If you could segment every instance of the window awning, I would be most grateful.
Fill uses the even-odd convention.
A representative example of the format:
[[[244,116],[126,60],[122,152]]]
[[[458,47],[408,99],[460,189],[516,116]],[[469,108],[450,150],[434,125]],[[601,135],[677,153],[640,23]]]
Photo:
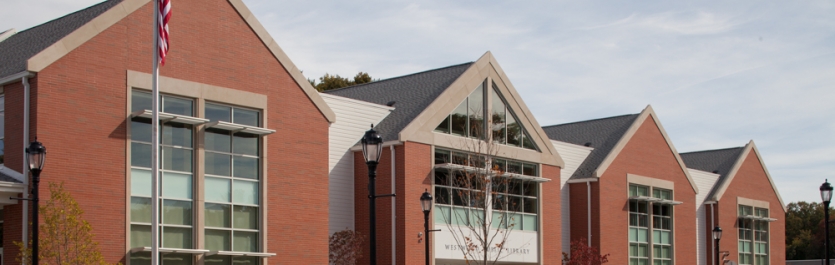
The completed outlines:
[[[641,201],[645,201],[659,204],[676,205],[682,204],[682,202],[652,197],[646,196],[631,196],[633,197],[629,197],[629,200]]]
[[[274,130],[268,129],[252,126],[233,123],[220,121],[215,121],[207,124],[207,128],[214,128],[232,131],[233,132],[240,132],[253,134],[260,135],[264,135],[271,134],[277,132]]]
[[[209,251],[210,250],[198,249],[190,249],[168,248],[159,248],[159,252],[162,253],[178,253],[193,254],[197,254],[208,253]],[[138,248],[133,248],[131,249],[131,253],[142,252],[149,252],[151,251],[151,247],[136,247]]]
[[[487,169],[448,163],[442,164],[435,164],[434,167],[436,169],[441,169],[458,170],[470,173],[483,174],[487,171]],[[540,182],[546,182],[551,181],[551,179],[531,176],[523,175],[514,173],[510,173],[496,174],[496,172],[490,170],[487,173],[490,176],[496,176],[508,178],[513,179],[519,179],[527,181]]]
[[[251,252],[247,252],[227,251],[211,251],[206,254],[207,256],[216,255],[237,256],[261,257],[271,257],[277,255],[274,253],[269,253]]]
[[[740,219],[751,220],[760,221],[773,222],[778,220],[774,218],[756,216],[754,215],[745,215],[737,217]]]
[[[159,112],[158,114],[161,123],[168,122],[173,122],[185,124],[197,125],[207,123],[210,121],[205,119],[187,116],[182,115]],[[140,111],[136,111],[131,114],[132,117],[139,117],[151,119],[152,117],[152,110],[142,110]]]

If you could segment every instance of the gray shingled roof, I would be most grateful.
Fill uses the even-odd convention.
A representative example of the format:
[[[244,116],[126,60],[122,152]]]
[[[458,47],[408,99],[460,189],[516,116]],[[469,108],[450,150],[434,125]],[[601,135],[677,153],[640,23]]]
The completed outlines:
[[[593,178],[593,173],[611,151],[620,139],[640,114],[625,115],[592,120],[576,122],[558,125],[544,126],[543,130],[550,139],[579,145],[587,145],[594,148],[570,178],[570,180],[576,179]]]
[[[399,133],[462,74],[468,69],[472,62],[465,63],[408,75],[373,82],[324,92],[325,93],[364,101],[384,105],[392,101],[396,102],[394,111],[382,121],[374,127],[380,133],[384,141],[397,140]]]
[[[11,176],[9,176],[1,172],[0,173],[0,182],[7,182],[18,183],[22,183],[22,182],[16,179]]]
[[[709,193],[707,198],[713,198],[716,191],[716,188],[726,181],[728,175],[744,148],[745,147],[736,147],[731,148],[712,150],[699,151],[684,153],[680,153],[680,156],[687,167],[693,169],[719,174],[720,176]]]
[[[74,31],[101,14],[124,0],[109,0],[42,24],[17,33],[0,43],[0,78],[25,71],[27,67],[27,62],[29,59]]]

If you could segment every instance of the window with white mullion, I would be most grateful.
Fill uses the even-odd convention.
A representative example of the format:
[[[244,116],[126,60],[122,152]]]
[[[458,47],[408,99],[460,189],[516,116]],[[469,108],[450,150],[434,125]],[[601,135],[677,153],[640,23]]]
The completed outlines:
[[[738,218],[738,242],[739,264],[754,264],[753,253],[753,220],[745,218]],[[749,206],[739,205],[738,210],[738,216],[748,216],[753,215],[753,207]]]
[[[649,206],[647,202],[631,200],[629,203],[629,230],[628,234],[629,244],[629,265],[649,265],[649,214],[648,210]]]
[[[167,248],[178,248],[189,249],[193,248],[193,184],[194,130],[193,125],[174,123],[162,123],[159,127],[160,146],[159,153],[159,220],[160,246]],[[135,117],[130,120],[131,146],[131,202],[130,209],[131,213],[130,228],[131,247],[149,247],[151,243],[152,214],[151,209],[151,119]],[[161,111],[174,114],[189,116],[193,115],[193,100],[163,95],[160,102]],[[134,90],[132,94],[132,111],[150,109],[151,101],[150,93]],[[162,258],[162,264],[190,264],[194,261],[190,254],[170,254]],[[146,253],[133,253],[130,258],[132,264],[144,264],[150,262],[150,255]]]
[[[767,221],[757,220],[752,222],[754,223],[753,229],[754,237],[753,239],[754,243],[754,261],[756,265],[769,265],[769,250],[768,245],[769,237],[768,232],[769,228],[769,224]],[[755,216],[760,217],[769,218],[768,209],[759,208],[755,208]]]
[[[220,251],[259,252],[260,224],[259,220],[260,212],[259,192],[260,188],[260,139],[257,135],[241,133],[208,127],[204,132],[205,138],[205,199],[205,249]],[[258,127],[260,114],[256,111],[216,104],[206,103],[206,118],[212,121],[221,121]],[[258,264],[259,260],[246,257],[213,256],[205,260],[206,264]]]

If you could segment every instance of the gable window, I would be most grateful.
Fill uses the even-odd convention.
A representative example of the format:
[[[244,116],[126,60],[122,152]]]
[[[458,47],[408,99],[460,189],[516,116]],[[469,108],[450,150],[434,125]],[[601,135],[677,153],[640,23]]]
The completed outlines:
[[[739,264],[766,265],[770,264],[768,255],[769,251],[769,237],[768,233],[769,229],[769,222],[774,220],[769,217],[768,209],[744,205],[738,205],[738,222],[739,234],[738,238]]]
[[[533,141],[512,110],[508,108],[506,102],[499,92],[498,86],[492,82],[492,89],[487,88],[485,80],[462,102],[436,127],[435,131],[437,132],[481,139],[485,139],[489,135],[493,141],[500,144],[519,147],[534,150],[538,150]],[[489,117],[488,125],[485,121],[485,117]],[[492,103],[488,105],[488,97]]]
[[[629,249],[629,265],[668,265],[672,265],[673,248],[672,241],[673,205],[680,203],[672,200],[672,190],[634,184],[630,184],[628,192],[629,196],[629,229],[628,233]]]

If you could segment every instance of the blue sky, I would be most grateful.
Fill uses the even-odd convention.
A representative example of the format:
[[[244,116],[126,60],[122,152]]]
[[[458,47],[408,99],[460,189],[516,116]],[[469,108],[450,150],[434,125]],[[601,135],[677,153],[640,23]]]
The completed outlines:
[[[311,79],[326,73],[352,76],[359,71],[367,72],[375,78],[387,78],[476,60],[486,51],[492,52],[540,123],[548,125],[640,112],[648,104],[652,105],[679,152],[741,146],[754,139],[786,203],[799,200],[820,201],[818,188],[825,178],[835,178],[835,15],[835,2],[831,1],[471,1],[288,1],[244,0],[297,66]],[[4,3],[0,15],[0,27],[24,29],[93,4],[99,0],[29,0]],[[173,0],[173,19],[177,19],[177,1]]]

